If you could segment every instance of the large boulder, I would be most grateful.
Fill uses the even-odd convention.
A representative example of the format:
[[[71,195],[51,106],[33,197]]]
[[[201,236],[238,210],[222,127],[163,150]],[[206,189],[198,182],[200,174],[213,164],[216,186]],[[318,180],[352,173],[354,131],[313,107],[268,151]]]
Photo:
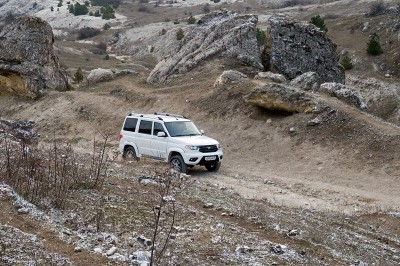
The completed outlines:
[[[53,36],[52,29],[49,24],[40,18],[32,17],[17,17],[13,23],[6,26],[0,33],[0,95],[7,94],[26,96],[33,98],[40,96],[48,90],[59,90],[64,91],[69,89],[68,81],[64,72],[61,68],[58,59],[53,50]]]
[[[336,53],[336,45],[329,39],[325,33],[313,25],[305,22],[299,22],[289,17],[279,16],[271,16],[268,21],[266,49],[263,54],[263,58],[266,58],[264,64],[269,67],[271,71],[282,74],[289,79],[293,79],[307,72],[315,72],[319,74],[321,82],[335,82],[344,84],[345,80],[345,75],[343,69],[338,62],[338,57]]]
[[[304,91],[288,85],[273,83],[269,83],[262,86],[258,86],[249,94],[245,96],[245,102],[249,104],[263,108],[272,111],[281,111],[291,113],[299,113],[304,112],[308,113],[314,111],[318,104],[318,103],[314,101],[312,97],[308,96]]]
[[[290,81],[290,85],[304,90],[311,91],[315,91],[319,89],[320,83],[320,78],[318,74],[314,72],[307,72]]]
[[[103,82],[112,80],[114,78],[114,74],[112,70],[108,69],[99,68],[91,70],[87,78],[89,82]]]
[[[174,51],[170,53],[170,56],[160,61],[152,71],[146,81],[152,83],[164,82],[174,75],[186,73],[198,65],[205,60],[217,56],[224,58],[234,59],[240,62],[256,68],[260,70],[263,69],[260,59],[256,36],[256,27],[258,19],[256,15],[241,15],[227,11],[216,11],[203,16],[196,25],[189,26],[184,29],[185,37],[180,41],[181,45]]]
[[[287,80],[286,79],[283,75],[275,73],[269,72],[260,72],[253,78],[259,80],[264,80],[277,83],[286,83]]]
[[[214,84],[214,87],[221,85],[228,84],[228,83],[232,84],[236,84],[241,82],[248,77],[244,74],[238,71],[232,70],[226,70],[219,76]]]

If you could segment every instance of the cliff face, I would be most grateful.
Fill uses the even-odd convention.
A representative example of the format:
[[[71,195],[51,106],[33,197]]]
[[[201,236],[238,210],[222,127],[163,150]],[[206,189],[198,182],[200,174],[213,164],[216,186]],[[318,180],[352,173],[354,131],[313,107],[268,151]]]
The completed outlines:
[[[55,55],[53,49],[53,34],[50,25],[42,19],[34,17],[18,17],[13,23],[6,26],[0,33],[0,94],[8,94],[24,96],[35,98],[42,95],[48,90],[67,90],[69,87],[66,76],[60,66],[58,59]]]

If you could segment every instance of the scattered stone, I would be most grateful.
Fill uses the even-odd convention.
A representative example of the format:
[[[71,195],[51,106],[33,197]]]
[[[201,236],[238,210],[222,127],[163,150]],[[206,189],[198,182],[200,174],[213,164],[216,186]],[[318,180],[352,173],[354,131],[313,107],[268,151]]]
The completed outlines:
[[[367,109],[367,105],[361,98],[357,92],[348,88],[344,85],[339,83],[335,83],[334,82],[330,83],[322,83],[318,91],[324,93],[337,98],[351,105],[355,106],[360,109],[363,110]]]
[[[293,133],[291,134],[297,133],[297,128],[293,127],[292,126],[289,130],[289,133]]]
[[[319,76],[317,73],[313,72],[307,72],[293,79],[290,83],[290,85],[307,91],[317,91],[320,85],[320,81]]]
[[[321,119],[317,117],[307,122],[307,126],[316,126],[322,123]]]
[[[111,256],[115,254],[117,250],[117,247],[114,246],[110,248],[106,253],[107,256]]]
[[[100,247],[96,247],[95,249],[94,247],[94,252],[96,253],[100,253],[101,254],[102,253],[102,249]]]
[[[145,238],[147,237],[142,236],[138,236],[137,239],[141,244],[148,247],[152,245],[152,240]]]
[[[147,266],[150,260],[151,254],[149,251],[136,251],[135,253],[134,251],[130,257],[134,265]]]
[[[20,16],[15,19],[13,23],[6,25],[0,33],[0,45],[1,49],[0,58],[0,95],[5,94],[9,94],[34,98],[40,97],[48,90],[56,90],[65,91],[70,89],[65,72],[61,67],[58,58],[55,54],[53,48],[54,38],[51,26],[45,21],[37,17]]]
[[[19,208],[18,211],[18,213],[23,214],[27,214],[31,211],[27,208]]]
[[[117,69],[113,69],[112,72],[114,73],[115,77],[118,77],[128,75],[138,75],[139,73],[135,71],[127,69],[123,69],[121,70]]]
[[[214,87],[221,85],[228,84],[228,83],[232,84],[236,84],[242,82],[244,82],[242,81],[248,77],[244,74],[238,71],[230,70],[226,70],[218,77],[214,84]]]
[[[297,236],[299,234],[298,230],[292,229],[294,230],[289,230],[289,233],[288,231],[287,236]]]
[[[275,73],[268,71],[270,72],[259,72],[254,78],[254,79],[259,80],[266,80],[271,82],[280,83],[286,83],[287,80],[286,80],[285,76],[284,76],[280,74]]]
[[[266,179],[265,181],[264,179],[264,184],[270,185],[274,185],[275,183],[273,181]]]
[[[316,104],[311,97],[307,96],[304,92],[294,87],[288,85],[272,83],[269,83],[262,86],[258,86],[249,94],[245,96],[245,102],[250,104],[264,108],[268,110],[277,111],[282,111],[290,113],[303,112],[307,113],[312,112],[313,108]]]
[[[112,80],[114,77],[114,73],[109,69],[98,68],[96,69],[91,70],[87,78],[89,82],[103,82]]]
[[[238,254],[249,253],[253,251],[254,250],[247,246],[237,246],[235,250],[236,253]]]
[[[148,185],[156,185],[158,184],[157,181],[152,178],[153,177],[141,176],[143,177],[139,177],[139,180],[140,184],[145,185],[145,186]]]
[[[79,253],[77,252],[82,252],[83,248],[82,250],[82,247],[78,246],[74,248],[74,252]]]
[[[205,203],[203,206],[203,208],[209,209],[214,208],[214,204],[212,203]]]
[[[270,247],[271,252],[272,252],[279,255],[285,253],[285,252],[287,248],[285,245],[282,245],[279,244],[271,246],[271,249]]]
[[[221,242],[222,237],[220,236],[216,236],[212,237],[211,241],[213,244],[217,244]]]
[[[364,24],[362,30],[363,32],[367,32],[369,29],[369,22],[364,22]]]

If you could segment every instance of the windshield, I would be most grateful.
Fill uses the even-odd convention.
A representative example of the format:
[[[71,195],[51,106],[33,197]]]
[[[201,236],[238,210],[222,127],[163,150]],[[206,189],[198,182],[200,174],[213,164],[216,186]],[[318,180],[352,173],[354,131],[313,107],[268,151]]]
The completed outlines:
[[[178,121],[174,122],[166,122],[165,125],[171,137],[188,136],[194,136],[201,135],[199,131],[194,124],[190,121]]]

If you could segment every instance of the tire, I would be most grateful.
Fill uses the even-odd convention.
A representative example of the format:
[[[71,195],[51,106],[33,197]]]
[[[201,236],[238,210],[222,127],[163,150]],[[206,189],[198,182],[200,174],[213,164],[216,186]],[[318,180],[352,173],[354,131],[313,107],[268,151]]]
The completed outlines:
[[[123,155],[122,156],[124,160],[132,161],[133,160],[137,161],[140,159],[137,156],[134,148],[130,146],[131,147],[127,147],[124,151]]]
[[[209,164],[205,165],[206,169],[211,172],[217,172],[219,169],[221,165],[221,163],[219,162],[211,164]]]
[[[170,163],[171,167],[178,171],[178,172],[185,173],[186,175],[187,171],[187,167],[188,168],[183,159],[182,156],[178,155],[175,155],[170,158]]]

